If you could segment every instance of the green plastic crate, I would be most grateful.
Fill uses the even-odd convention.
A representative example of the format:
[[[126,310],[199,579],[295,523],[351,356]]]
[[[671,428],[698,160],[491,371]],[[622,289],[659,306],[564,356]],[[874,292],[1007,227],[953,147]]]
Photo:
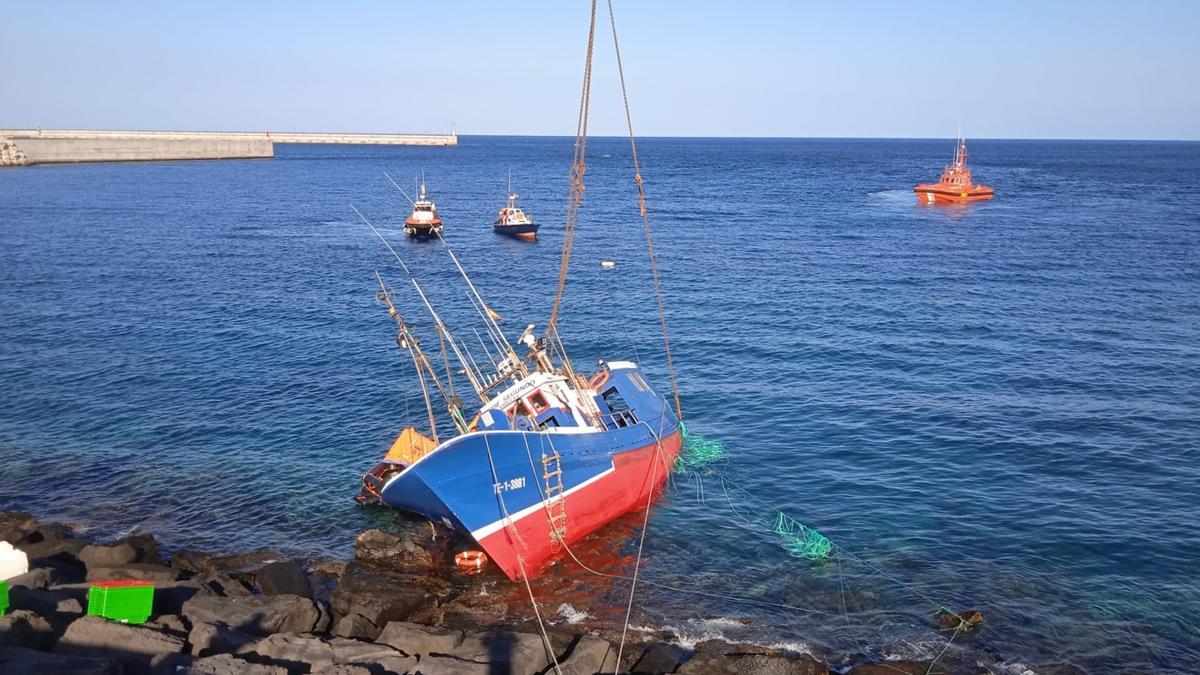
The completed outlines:
[[[145,623],[152,612],[154,591],[153,583],[142,581],[110,581],[93,583],[89,589],[87,614],[125,623],[138,624]]]
[[[0,616],[5,615],[9,606],[9,595],[7,581],[0,581]]]

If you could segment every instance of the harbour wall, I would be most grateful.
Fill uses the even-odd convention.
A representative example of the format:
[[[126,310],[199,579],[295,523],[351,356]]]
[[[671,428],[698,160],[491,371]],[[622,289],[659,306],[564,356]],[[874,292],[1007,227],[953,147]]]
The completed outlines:
[[[0,166],[52,163],[273,158],[275,143],[449,146],[457,145],[456,134],[428,135],[322,133],[110,131],[76,130],[15,130],[0,130]]]

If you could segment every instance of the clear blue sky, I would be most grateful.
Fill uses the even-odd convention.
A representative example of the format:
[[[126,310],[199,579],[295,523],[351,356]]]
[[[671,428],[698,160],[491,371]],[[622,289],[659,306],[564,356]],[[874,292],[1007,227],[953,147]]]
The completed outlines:
[[[965,3],[615,0],[637,131],[643,135],[953,137],[960,122],[969,137],[1200,139],[1200,0],[1132,2],[969,2]],[[573,134],[586,32],[587,0],[395,2],[55,2],[7,0],[2,13],[0,127],[441,132],[455,123],[460,134]],[[594,133],[620,134],[623,125],[607,23],[601,23],[594,89]]]

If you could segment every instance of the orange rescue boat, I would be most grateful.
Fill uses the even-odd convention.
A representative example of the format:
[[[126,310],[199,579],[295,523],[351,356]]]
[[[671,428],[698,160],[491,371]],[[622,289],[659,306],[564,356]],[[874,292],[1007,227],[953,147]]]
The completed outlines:
[[[971,170],[966,165],[966,150],[965,139],[960,138],[956,150],[954,162],[945,168],[938,183],[932,184],[919,184],[913,189],[922,203],[948,202],[963,202],[987,200],[994,198],[994,190],[990,187],[980,184],[974,184]]]

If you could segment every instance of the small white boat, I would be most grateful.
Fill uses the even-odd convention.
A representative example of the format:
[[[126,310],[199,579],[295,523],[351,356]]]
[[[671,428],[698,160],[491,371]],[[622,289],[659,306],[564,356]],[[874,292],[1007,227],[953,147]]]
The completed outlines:
[[[506,206],[499,210],[499,217],[494,223],[494,231],[499,234],[525,239],[536,239],[539,226],[520,208],[516,206],[516,202],[520,195],[512,191],[511,172],[509,176],[508,197]]]

